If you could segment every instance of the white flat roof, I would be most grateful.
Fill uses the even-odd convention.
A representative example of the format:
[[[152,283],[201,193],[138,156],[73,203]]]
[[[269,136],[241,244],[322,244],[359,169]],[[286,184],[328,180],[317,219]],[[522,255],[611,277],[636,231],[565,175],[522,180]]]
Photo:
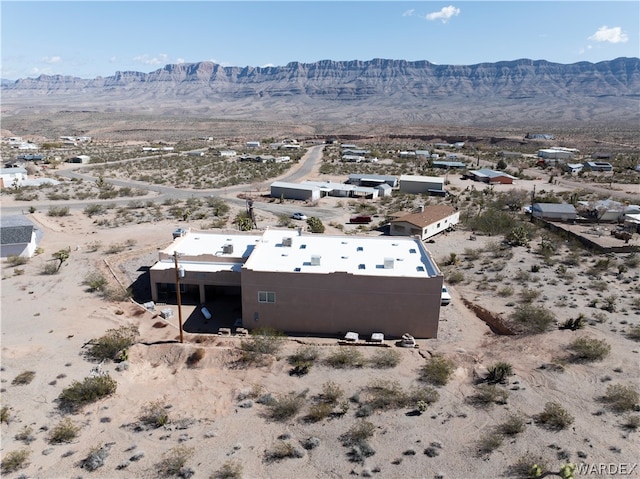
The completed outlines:
[[[354,236],[298,235],[296,231],[270,229],[265,232],[244,267],[254,271],[279,272],[300,272],[324,274],[338,272],[347,272],[355,275],[401,277],[432,277],[441,274],[419,239],[394,237],[360,237]],[[285,238],[290,238],[291,246],[285,246]]]
[[[254,247],[260,241],[260,236],[247,234],[243,235],[239,234],[232,234],[201,232],[189,232],[188,234],[175,240],[172,244],[161,252],[172,256],[176,250],[179,255],[189,256],[210,255],[232,258],[245,258],[250,255]],[[223,246],[228,244],[233,244],[233,253],[223,253]]]
[[[425,176],[415,175],[400,175],[400,181],[429,182],[434,182],[444,183],[444,178],[442,177]]]

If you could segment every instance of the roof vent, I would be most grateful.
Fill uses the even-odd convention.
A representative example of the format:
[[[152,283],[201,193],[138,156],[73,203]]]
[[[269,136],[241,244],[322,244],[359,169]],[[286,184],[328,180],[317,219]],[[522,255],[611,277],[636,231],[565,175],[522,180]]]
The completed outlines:
[[[394,267],[394,258],[388,257],[386,258],[384,258],[384,269],[393,269]]]
[[[319,255],[312,255],[311,258],[311,264],[312,266],[316,266],[320,265],[321,256]]]
[[[291,247],[292,245],[292,238],[290,237],[284,237],[282,240],[282,245],[286,247]]]
[[[228,244],[224,244],[222,250],[223,254],[229,254],[233,253],[233,244],[227,243]]]

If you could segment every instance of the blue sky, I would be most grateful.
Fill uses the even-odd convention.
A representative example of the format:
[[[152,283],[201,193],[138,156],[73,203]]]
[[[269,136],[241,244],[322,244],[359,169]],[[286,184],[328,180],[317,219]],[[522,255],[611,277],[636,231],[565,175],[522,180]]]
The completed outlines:
[[[640,57],[640,3],[636,0],[620,1],[458,1],[454,0],[413,2],[395,1],[235,1],[231,2],[211,1],[177,2],[173,1],[65,1],[3,1],[1,5],[1,77],[7,79],[35,77],[41,74],[61,74],[89,78],[112,75],[117,71],[150,72],[170,63],[213,61],[225,66],[281,66],[293,61],[309,63],[327,59],[338,61],[384,59],[426,60],[436,64],[466,65],[524,58],[562,63],[597,62],[622,57]]]

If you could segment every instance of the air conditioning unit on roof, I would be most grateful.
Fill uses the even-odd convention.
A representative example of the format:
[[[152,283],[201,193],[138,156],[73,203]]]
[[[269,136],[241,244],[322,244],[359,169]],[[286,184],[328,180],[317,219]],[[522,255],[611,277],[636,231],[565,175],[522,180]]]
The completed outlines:
[[[223,247],[222,252],[223,250],[223,254],[229,254],[233,253],[233,244],[224,244]]]
[[[286,247],[291,247],[292,245],[292,238],[290,237],[284,237],[282,240],[282,245]]]

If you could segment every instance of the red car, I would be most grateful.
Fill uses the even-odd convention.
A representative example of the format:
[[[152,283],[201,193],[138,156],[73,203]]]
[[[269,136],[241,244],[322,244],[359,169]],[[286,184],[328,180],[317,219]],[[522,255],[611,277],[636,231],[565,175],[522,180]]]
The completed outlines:
[[[350,218],[350,223],[357,224],[367,224],[372,222],[372,217],[367,215],[361,215]]]

